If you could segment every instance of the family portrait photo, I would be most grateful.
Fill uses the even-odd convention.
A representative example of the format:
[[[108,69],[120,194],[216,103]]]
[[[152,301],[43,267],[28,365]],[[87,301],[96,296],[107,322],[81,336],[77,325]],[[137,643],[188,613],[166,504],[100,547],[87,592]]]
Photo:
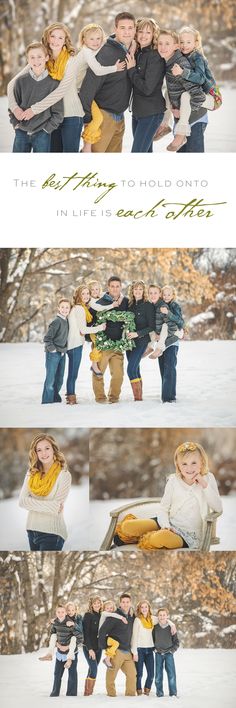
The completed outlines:
[[[234,519],[236,495],[235,429],[206,428],[202,429],[135,429],[115,429],[93,429],[90,434],[89,445],[90,475],[90,511],[92,522],[92,535],[101,551],[120,548],[131,552],[135,549],[154,551],[158,555],[163,548],[168,550],[183,549],[206,551],[236,550],[236,528]]]
[[[232,426],[235,422],[235,249],[62,249],[1,249],[1,267],[2,271],[1,300],[2,324],[0,349],[3,362],[1,376],[2,426],[36,426],[123,427],[185,426]]]
[[[152,554],[132,552],[127,563],[127,553],[121,550],[111,553],[70,553],[60,554],[40,553],[1,553],[2,588],[0,598],[1,627],[0,631],[1,653],[1,696],[11,708],[16,700],[28,708],[34,700],[35,708],[43,705],[50,706],[50,697],[57,697],[60,705],[67,703],[67,695],[74,706],[89,699],[95,707],[105,703],[110,707],[116,697],[117,705],[129,705],[133,707],[148,696],[150,704],[164,706],[178,698],[180,708],[197,708],[201,702],[211,708],[232,708],[235,688],[235,653],[234,642],[235,620],[235,554],[225,552],[212,554],[175,552],[166,559],[166,552],[160,552],[158,559]]]
[[[114,2],[111,6],[107,0],[98,2],[81,0],[38,0],[34,2],[0,0],[0,30],[3,38],[0,50],[0,121],[1,129],[0,148],[2,152],[25,153],[122,153],[178,152],[182,153],[235,152],[236,146],[233,118],[236,92],[235,34],[236,19],[235,2],[220,1],[160,0]]]
[[[87,547],[89,523],[89,430],[84,429],[31,429],[19,428],[7,429],[1,428],[0,433],[1,456],[0,461],[0,550],[62,551],[81,550]]]

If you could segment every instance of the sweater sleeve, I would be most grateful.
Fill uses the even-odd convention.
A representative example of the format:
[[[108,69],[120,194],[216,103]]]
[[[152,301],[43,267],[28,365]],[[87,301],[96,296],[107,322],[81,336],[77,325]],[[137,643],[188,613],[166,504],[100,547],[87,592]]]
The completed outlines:
[[[84,46],[81,51],[84,53],[84,56],[89,68],[91,69],[96,76],[105,76],[112,73],[115,73],[117,70],[116,64],[109,66],[104,66],[99,63],[93,51],[87,47]]]
[[[50,353],[51,350],[51,352],[56,350],[56,347],[54,343],[54,339],[56,335],[59,330],[60,325],[58,321],[54,320],[49,324],[49,325],[48,329],[43,339],[44,343],[47,345],[47,349]]]
[[[39,499],[31,495],[31,494],[28,488],[29,472],[27,472],[21,491],[19,499],[19,506],[26,509],[30,511],[42,512],[47,513],[59,513],[60,507],[65,501],[65,500],[68,495],[71,484],[71,476],[68,470],[63,470],[60,474],[58,478],[58,487],[56,497],[55,499],[49,499],[40,497]]]
[[[152,94],[160,80],[164,78],[164,71],[163,62],[159,56],[157,51],[150,56],[146,69],[144,79],[139,74],[138,67],[133,67],[128,70],[129,75],[132,83],[138,90],[141,94],[148,96]]]
[[[17,108],[18,104],[17,105],[16,98],[14,93],[14,89],[15,85],[17,79],[25,74],[29,73],[29,66],[28,64],[19,72],[18,72],[16,76],[9,82],[7,87],[8,101],[8,106],[12,112]]]
[[[90,304],[93,310],[97,312],[110,311],[108,310],[114,309],[114,307],[113,303],[105,305],[100,304],[98,301],[93,298],[90,299]]]
[[[131,650],[132,654],[136,655],[137,654],[138,646],[138,637],[139,633],[140,621],[138,617],[136,617],[133,624],[133,628],[131,642]]]
[[[169,513],[171,508],[173,492],[173,475],[168,480],[166,484],[165,490],[159,506],[157,514],[158,522],[161,528],[170,528]]]
[[[206,488],[202,490],[205,498],[207,501],[208,506],[214,511],[221,513],[223,508],[216,481],[214,476],[212,473],[208,473],[207,478],[208,484],[207,488]]]
[[[86,317],[84,309],[80,306],[77,306],[76,311],[76,316],[77,324],[79,331],[82,335],[94,333],[95,334],[98,332],[103,330],[103,326],[102,324],[91,327],[88,327],[86,323]]]
[[[75,57],[70,57],[67,63],[65,70],[64,76],[55,90],[48,94],[45,98],[38,102],[37,102],[30,107],[35,114],[39,114],[52,106],[60,100],[63,99],[66,93],[72,84],[75,78],[77,72],[78,62],[77,56]]]

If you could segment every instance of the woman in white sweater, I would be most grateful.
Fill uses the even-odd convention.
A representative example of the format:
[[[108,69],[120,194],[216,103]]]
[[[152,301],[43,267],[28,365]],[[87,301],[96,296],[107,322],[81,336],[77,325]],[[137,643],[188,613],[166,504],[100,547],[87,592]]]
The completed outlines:
[[[193,549],[200,548],[205,529],[205,519],[210,509],[217,512],[222,513],[222,504],[214,476],[209,472],[207,455],[200,443],[186,442],[177,448],[174,457],[176,472],[170,476],[166,484],[165,490],[155,519],[124,519],[121,523],[121,530],[128,538],[137,537],[139,548],[149,550],[166,548],[171,549],[186,547]]]
[[[143,693],[149,696],[154,676],[154,657],[153,653],[154,649],[154,645],[152,633],[153,628],[158,622],[158,617],[152,614],[150,604],[146,599],[143,599],[137,604],[136,615],[133,626],[131,645],[131,649],[136,666],[137,676],[137,695],[141,695]],[[142,691],[142,679],[144,665],[147,673],[144,688]],[[172,635],[177,631],[174,623],[168,620],[168,624],[170,625]]]
[[[100,27],[100,42],[93,41],[90,47],[84,45],[78,53],[73,46],[69,30],[63,23],[53,23],[46,28],[42,37],[42,41],[48,52],[47,70],[51,77],[61,82],[56,89],[43,99],[24,111],[18,107],[14,94],[14,85],[16,78],[29,71],[29,64],[11,80],[8,86],[8,101],[10,109],[18,120],[27,120],[47,109],[63,98],[64,108],[64,120],[57,130],[52,133],[51,144],[51,152],[78,152],[83,124],[84,111],[78,93],[88,66],[97,75],[101,76],[124,69],[124,62],[117,62],[112,66],[101,66],[96,59],[96,55],[105,40],[105,35]],[[90,25],[95,28],[99,26]]]
[[[29,467],[19,496],[19,505],[28,510],[27,523],[26,527],[31,551],[56,551],[61,550],[67,537],[67,532],[63,514],[64,504],[71,486],[71,476],[67,468],[65,459],[53,437],[45,434],[38,434],[32,441],[29,452]]]

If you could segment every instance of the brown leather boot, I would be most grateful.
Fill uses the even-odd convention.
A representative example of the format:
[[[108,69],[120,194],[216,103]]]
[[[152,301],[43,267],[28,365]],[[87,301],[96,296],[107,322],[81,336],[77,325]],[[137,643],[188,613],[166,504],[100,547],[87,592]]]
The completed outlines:
[[[133,392],[135,402],[136,401],[141,401],[142,399],[142,381],[140,380],[130,381]]]
[[[144,693],[145,695],[149,695],[150,693],[150,689],[148,688],[144,688]]]
[[[95,679],[88,677],[85,681],[84,692],[84,696],[87,696],[92,694],[94,689],[96,679]]]
[[[137,695],[142,695],[142,689],[137,689]]]
[[[66,394],[66,403],[70,405],[73,405],[77,403],[76,396],[75,394]]]

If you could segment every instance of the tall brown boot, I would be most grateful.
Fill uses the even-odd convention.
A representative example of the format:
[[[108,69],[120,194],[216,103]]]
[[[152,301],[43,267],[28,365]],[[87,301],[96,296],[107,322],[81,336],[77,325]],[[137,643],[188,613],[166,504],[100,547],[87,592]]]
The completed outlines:
[[[133,392],[135,402],[136,401],[141,401],[142,399],[142,383],[141,379],[139,379],[137,380],[130,381]]]
[[[66,403],[70,405],[73,405],[77,403],[76,396],[75,394],[66,394]]]
[[[88,696],[92,694],[94,689],[96,679],[94,678],[87,677],[85,681],[84,692],[84,696]]]

